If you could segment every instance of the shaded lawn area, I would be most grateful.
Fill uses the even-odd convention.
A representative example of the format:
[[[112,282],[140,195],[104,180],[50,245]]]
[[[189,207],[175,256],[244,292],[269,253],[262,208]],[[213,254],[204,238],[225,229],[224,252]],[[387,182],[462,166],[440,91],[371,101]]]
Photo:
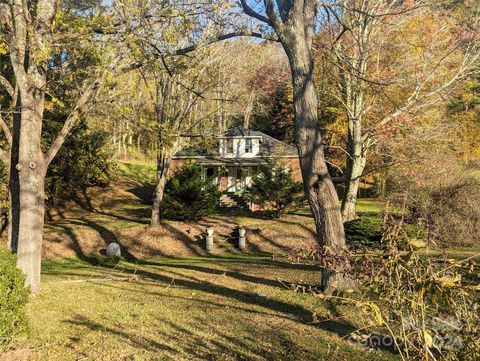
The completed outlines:
[[[356,208],[358,215],[378,215],[382,212],[383,208],[383,203],[381,200],[373,198],[359,198],[357,201],[357,208]],[[304,208],[291,212],[292,214],[296,214],[311,217],[311,212],[308,207],[304,207]],[[342,205],[340,201],[339,206]]]
[[[237,255],[228,257],[179,259],[145,262],[138,264],[122,262],[113,268],[95,266],[76,260],[44,263],[42,294],[33,296],[28,311],[31,323],[31,338],[19,344],[17,348],[29,354],[32,360],[255,360],[396,360],[396,356],[388,352],[370,351],[348,342],[343,337],[354,329],[357,315],[354,309],[339,308],[320,300],[311,294],[298,294],[288,289],[279,281],[315,284],[320,273],[315,266],[275,262],[266,257]]]

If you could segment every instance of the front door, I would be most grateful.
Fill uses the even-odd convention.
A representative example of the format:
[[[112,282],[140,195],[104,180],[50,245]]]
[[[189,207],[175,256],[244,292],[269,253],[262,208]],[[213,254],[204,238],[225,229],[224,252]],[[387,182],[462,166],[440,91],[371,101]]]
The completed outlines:
[[[243,170],[239,167],[228,167],[228,192],[236,192],[243,191],[245,188],[245,179]]]
[[[227,168],[228,174],[228,192],[236,192],[237,190],[237,167],[229,167]]]

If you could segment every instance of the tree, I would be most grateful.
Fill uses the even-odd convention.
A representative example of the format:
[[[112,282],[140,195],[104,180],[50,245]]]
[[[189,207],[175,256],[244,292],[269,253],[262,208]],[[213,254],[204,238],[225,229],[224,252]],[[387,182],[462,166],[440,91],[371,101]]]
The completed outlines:
[[[317,2],[313,0],[300,0],[284,1],[264,0],[264,15],[250,7],[246,0],[241,0],[242,10],[249,16],[271,27],[281,43],[289,61],[291,72],[293,88],[295,123],[295,140],[298,150],[305,193],[315,220],[318,242],[320,246],[328,246],[334,248],[346,248],[345,238],[342,220],[338,203],[338,198],[325,161],[321,134],[318,122],[318,101],[314,78],[314,65],[312,47],[317,17]]]
[[[155,111],[158,124],[158,147],[157,164],[156,185],[153,197],[153,202],[150,226],[160,226],[161,211],[164,195],[165,186],[169,169],[170,162],[173,156],[185,143],[184,141],[196,127],[204,118],[194,119],[192,116],[192,111],[194,106],[200,99],[202,92],[196,91],[195,93],[189,90],[182,89],[182,85],[178,81],[178,76],[171,76],[165,73],[164,76],[158,77],[156,91]]]
[[[55,59],[68,63],[68,52],[62,47],[58,37],[62,24],[58,22],[60,1],[54,0],[41,0],[34,2],[23,0],[5,0],[0,2],[2,38],[6,54],[10,61],[12,72],[12,83],[2,76],[2,84],[9,94],[15,106],[12,116],[12,125],[11,129],[5,120],[0,121],[10,146],[10,199],[12,219],[11,224],[11,247],[17,254],[17,265],[26,275],[26,284],[30,286],[33,292],[38,292],[40,287],[41,254],[44,217],[44,192],[47,169],[81,114],[85,111],[90,100],[98,87],[98,80],[95,76],[84,78],[83,85],[75,92],[71,92],[76,98],[71,104],[71,110],[58,134],[51,144],[44,144],[42,134],[46,96],[59,103],[59,100],[48,94],[52,81],[59,80],[54,77],[55,70],[66,70],[67,66],[60,69],[56,68]]]
[[[88,125],[86,120],[82,119],[72,132],[71,136],[67,140],[48,169],[46,180],[46,206],[59,206],[72,199],[85,209],[94,210],[87,192],[90,187],[107,187],[116,175],[117,167],[113,157],[110,134],[105,131],[91,129]],[[46,124],[48,129],[50,124]]]
[[[171,217],[189,221],[195,221],[213,214],[217,210],[220,205],[220,197],[221,195],[216,186],[211,179],[202,179],[202,167],[192,163],[186,164],[166,183],[166,194],[165,201],[167,205],[162,212]]]
[[[288,64],[285,60],[281,61],[274,58],[270,57],[267,64],[260,67],[254,74],[249,81],[251,98],[249,96],[249,101],[252,97],[251,109],[247,105],[247,109],[251,110],[253,128],[259,130],[268,134],[275,138],[291,144],[294,142],[294,128],[292,92],[291,77]],[[246,123],[243,127],[248,128]]]
[[[288,209],[299,205],[303,200],[302,183],[294,180],[291,169],[278,162],[271,162],[260,166],[257,172],[253,177],[253,182],[252,186],[248,188],[247,194],[252,202],[257,204],[269,206],[274,209],[274,217],[278,218],[285,213]]]
[[[396,1],[383,0],[359,1],[343,1],[327,8],[329,13],[329,28],[322,36],[329,40],[319,45],[331,50],[326,56],[330,58],[331,70],[337,90],[335,94],[346,114],[348,127],[346,150],[345,193],[342,204],[343,221],[348,221],[356,218],[356,203],[360,178],[364,173],[367,162],[367,155],[382,136],[394,132],[395,128],[402,126],[406,128],[407,121],[443,101],[454,84],[469,74],[471,67],[479,60],[478,31],[469,29],[450,19],[452,13],[444,14],[424,1],[411,1],[400,4]],[[478,18],[471,17],[473,22],[478,23]]]

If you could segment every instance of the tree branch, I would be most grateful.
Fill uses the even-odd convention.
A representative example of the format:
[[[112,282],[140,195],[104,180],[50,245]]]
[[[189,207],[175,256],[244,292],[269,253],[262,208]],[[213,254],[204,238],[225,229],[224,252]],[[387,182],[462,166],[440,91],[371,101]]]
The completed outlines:
[[[241,5],[244,13],[249,16],[254,18],[271,26],[272,26],[271,20],[255,11],[247,4],[246,0],[240,0]]]
[[[8,143],[11,147],[12,143],[12,137],[11,132],[7,124],[2,116],[0,114],[0,126],[2,129],[4,133]]]
[[[204,42],[196,44],[180,49],[175,50],[171,55],[185,55],[198,49],[202,45],[210,45],[217,42],[243,36],[246,37],[251,36],[249,37],[254,37],[269,41],[274,41],[275,43],[279,39],[271,38],[259,32],[247,31],[239,30],[241,31],[235,31],[228,33],[219,35],[212,38]]]
[[[12,99],[14,96],[14,89],[12,85],[10,83],[4,76],[0,74],[0,82],[6,90]]]
[[[65,141],[66,138],[69,134],[72,129],[76,124],[81,115],[84,113],[89,102],[101,84],[100,80],[95,80],[83,93],[81,97],[78,100],[74,108],[70,114],[67,118],[62,128],[54,141],[45,155],[45,159],[47,166],[51,163],[54,158]]]
[[[283,31],[283,22],[279,19],[275,13],[273,1],[271,0],[264,0],[264,4],[267,16],[268,16],[269,20],[272,25],[272,27],[279,31]]]

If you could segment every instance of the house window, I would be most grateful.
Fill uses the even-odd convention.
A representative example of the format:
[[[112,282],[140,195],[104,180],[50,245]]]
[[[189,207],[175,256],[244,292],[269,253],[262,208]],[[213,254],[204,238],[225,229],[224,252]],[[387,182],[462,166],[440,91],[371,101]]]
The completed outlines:
[[[215,173],[215,172],[214,168],[210,167],[206,169],[206,177],[209,178],[213,177]]]
[[[245,142],[245,153],[252,153],[253,151],[253,143],[252,139],[246,139]]]
[[[234,139],[227,139],[227,148],[226,153],[228,154],[232,154],[234,153],[233,140]]]

